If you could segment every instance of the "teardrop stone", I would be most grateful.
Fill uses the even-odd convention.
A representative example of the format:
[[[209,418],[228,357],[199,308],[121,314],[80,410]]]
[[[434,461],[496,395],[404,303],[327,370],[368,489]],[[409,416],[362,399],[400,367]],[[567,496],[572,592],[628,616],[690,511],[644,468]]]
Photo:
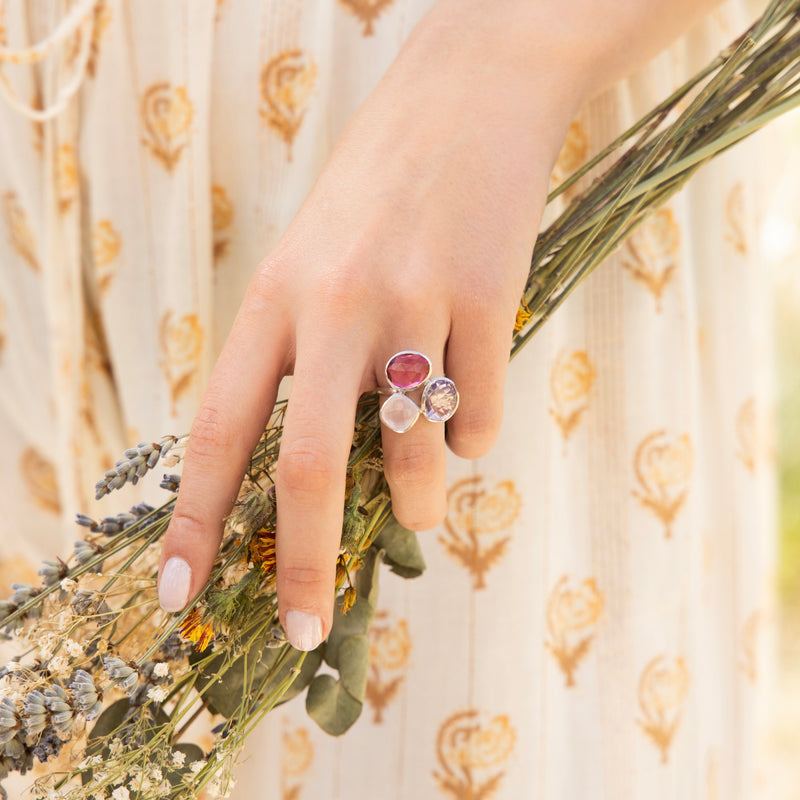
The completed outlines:
[[[391,386],[402,391],[406,391],[419,386],[427,380],[431,371],[431,362],[427,357],[420,353],[413,351],[403,351],[393,355],[386,366],[386,377]]]
[[[380,410],[380,418],[385,425],[396,433],[403,433],[409,430],[415,423],[419,414],[419,408],[410,398],[401,393],[394,393],[385,400]]]

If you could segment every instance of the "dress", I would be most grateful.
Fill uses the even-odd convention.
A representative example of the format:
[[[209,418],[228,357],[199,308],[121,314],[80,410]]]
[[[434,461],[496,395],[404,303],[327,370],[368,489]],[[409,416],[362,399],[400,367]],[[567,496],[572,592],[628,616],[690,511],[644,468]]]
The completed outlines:
[[[770,438],[770,314],[754,236],[758,204],[755,146],[746,142],[705,169],[577,290],[510,368],[501,441],[487,457],[474,462],[450,459],[448,521],[422,537],[428,572],[415,582],[384,574],[364,715],[343,739],[329,739],[307,718],[301,701],[280,709],[251,737],[234,798],[281,799],[537,798],[751,800],[764,786],[756,758],[767,684],[774,556],[774,458]],[[92,499],[92,484],[131,442],[186,431],[254,267],[268,253],[306,195],[333,142],[431,2],[424,0],[196,0],[181,2],[100,0],[92,5],[91,36],[56,40],[49,68],[2,63],[7,87],[24,103],[51,106],[73,76],[76,93],[52,121],[38,122],[0,103],[0,498],[3,577],[25,578],[42,556],[69,550],[75,512],[108,514],[159,491],[140,486],[110,509]],[[726,4],[641,71],[585,106],[571,128],[553,180],[561,179],[703,65],[753,17],[736,2]],[[62,2],[0,0],[0,41],[16,48],[44,38],[71,20]]]

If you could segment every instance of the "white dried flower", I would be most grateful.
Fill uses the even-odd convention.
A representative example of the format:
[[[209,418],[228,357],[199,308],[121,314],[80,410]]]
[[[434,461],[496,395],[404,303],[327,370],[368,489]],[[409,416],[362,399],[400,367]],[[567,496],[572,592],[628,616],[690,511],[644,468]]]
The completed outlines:
[[[176,750],[172,752],[172,763],[175,767],[179,768],[183,766],[185,762],[186,754],[181,751]]]
[[[153,673],[156,677],[161,678],[165,678],[169,676],[169,665],[165,662],[157,662],[154,666]]]
[[[68,638],[65,642],[65,647],[69,655],[74,658],[77,658],[83,655],[84,653],[83,645],[76,641]]]
[[[124,744],[121,738],[115,737],[109,742],[109,751],[112,757],[117,758],[123,753],[124,749]]]
[[[164,687],[152,686],[147,693],[148,698],[154,702],[161,703],[168,697],[168,689]]]
[[[72,669],[67,657],[63,655],[57,655],[48,661],[48,670],[53,674],[59,676],[70,676]]]
[[[77,581],[70,578],[63,578],[60,584],[60,588],[66,592],[71,592],[75,590],[78,585]]]
[[[113,791],[111,796],[112,800],[130,800],[130,795],[128,789],[124,787],[118,787]]]
[[[189,768],[192,773],[196,775],[205,767],[207,762],[204,760],[198,760],[191,763]]]

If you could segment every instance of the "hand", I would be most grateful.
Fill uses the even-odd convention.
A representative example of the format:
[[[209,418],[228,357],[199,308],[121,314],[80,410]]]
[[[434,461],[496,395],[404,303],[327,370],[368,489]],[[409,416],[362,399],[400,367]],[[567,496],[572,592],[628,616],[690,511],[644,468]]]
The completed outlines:
[[[330,631],[348,457],[358,396],[384,382],[384,364],[393,353],[407,348],[428,354],[435,374],[453,378],[462,396],[457,413],[447,424],[447,444],[458,455],[471,459],[485,454],[495,440],[501,421],[503,387],[513,325],[543,207],[551,167],[582,92],[546,59],[534,70],[526,48],[513,48],[501,26],[478,26],[465,15],[432,16],[416,30],[398,59],[342,135],[315,187],[276,248],[256,271],[215,369],[191,431],[180,492],[161,556],[160,599],[166,610],[179,611],[204,586],[218,550],[224,519],[230,511],[252,451],[265,426],[282,376],[294,374],[277,471],[277,586],[281,621],[293,646],[312,650]],[[383,428],[385,470],[397,519],[412,530],[429,529],[445,516],[445,426],[421,420],[402,436]]]

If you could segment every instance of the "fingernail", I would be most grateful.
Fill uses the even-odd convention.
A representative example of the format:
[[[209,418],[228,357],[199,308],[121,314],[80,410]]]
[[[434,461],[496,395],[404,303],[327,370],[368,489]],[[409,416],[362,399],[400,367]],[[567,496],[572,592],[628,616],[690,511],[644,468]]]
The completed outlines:
[[[321,620],[315,616],[301,611],[291,610],[286,613],[285,620],[287,638],[294,648],[303,651],[314,650],[322,642],[322,627]]]
[[[186,605],[188,598],[191,580],[191,568],[186,561],[178,557],[171,557],[165,564],[162,570],[159,583],[159,602],[164,611],[175,612],[182,610]]]

